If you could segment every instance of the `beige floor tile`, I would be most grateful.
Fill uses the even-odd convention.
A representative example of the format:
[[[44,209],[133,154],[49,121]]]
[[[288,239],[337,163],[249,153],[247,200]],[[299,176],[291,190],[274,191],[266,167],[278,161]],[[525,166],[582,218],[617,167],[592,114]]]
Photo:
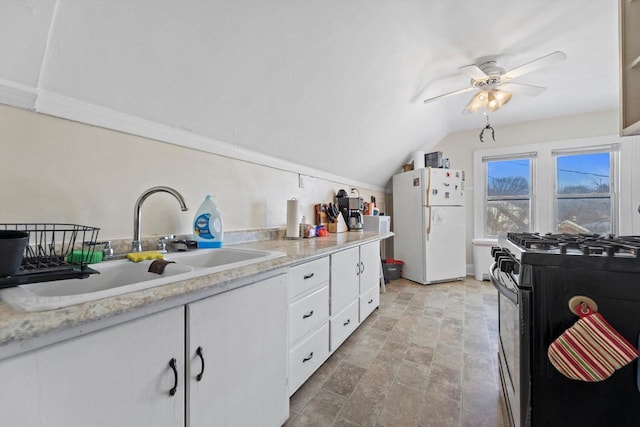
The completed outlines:
[[[359,366],[351,364],[347,360],[338,366],[332,373],[330,377],[325,381],[322,387],[324,389],[340,395],[347,396],[352,392],[356,385],[367,370]]]
[[[420,409],[424,402],[424,394],[418,392],[399,384],[394,384],[390,390],[376,425],[382,427],[394,427],[401,426],[410,427],[419,425],[420,415]]]

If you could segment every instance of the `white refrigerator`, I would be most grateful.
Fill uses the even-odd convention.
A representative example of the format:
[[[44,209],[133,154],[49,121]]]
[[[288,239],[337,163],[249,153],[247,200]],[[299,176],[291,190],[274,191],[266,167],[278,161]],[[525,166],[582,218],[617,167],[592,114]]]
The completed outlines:
[[[466,273],[465,217],[464,204],[464,170],[432,168],[428,167],[393,175],[393,208],[394,258],[403,261],[402,277],[421,284],[429,284],[463,279]]]

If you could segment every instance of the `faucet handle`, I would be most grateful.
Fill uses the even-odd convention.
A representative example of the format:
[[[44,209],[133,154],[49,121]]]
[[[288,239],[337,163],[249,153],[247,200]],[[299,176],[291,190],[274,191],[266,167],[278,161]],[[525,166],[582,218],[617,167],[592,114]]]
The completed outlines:
[[[106,259],[110,258],[114,256],[114,251],[110,241],[98,241],[100,242],[85,241],[84,244],[87,245],[91,246],[98,245],[104,245],[102,252],[105,259]]]
[[[157,244],[157,250],[166,252],[167,251],[166,246],[166,241],[175,239],[175,235],[169,235],[161,237],[160,237]]]

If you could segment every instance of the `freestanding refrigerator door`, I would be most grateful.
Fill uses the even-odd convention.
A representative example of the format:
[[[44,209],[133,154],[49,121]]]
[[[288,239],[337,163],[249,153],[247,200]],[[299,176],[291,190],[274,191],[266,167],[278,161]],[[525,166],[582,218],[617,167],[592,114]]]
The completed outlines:
[[[426,231],[426,282],[430,283],[463,279],[466,274],[465,222],[465,209],[461,206],[429,206],[424,208],[428,221]]]
[[[423,226],[426,221],[423,216],[424,210],[426,182],[424,182],[426,177],[425,169],[421,169],[394,175],[393,180],[393,213],[392,218],[394,235],[394,258],[403,261],[402,277],[425,285],[425,259],[424,248],[425,232]]]

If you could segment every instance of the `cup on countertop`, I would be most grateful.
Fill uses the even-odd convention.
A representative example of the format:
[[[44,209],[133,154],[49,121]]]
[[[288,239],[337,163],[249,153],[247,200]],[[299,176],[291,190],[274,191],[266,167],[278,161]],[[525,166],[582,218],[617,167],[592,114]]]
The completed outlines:
[[[0,277],[12,276],[18,272],[23,259],[24,252],[29,240],[29,235],[27,232],[15,230],[0,230]]]

